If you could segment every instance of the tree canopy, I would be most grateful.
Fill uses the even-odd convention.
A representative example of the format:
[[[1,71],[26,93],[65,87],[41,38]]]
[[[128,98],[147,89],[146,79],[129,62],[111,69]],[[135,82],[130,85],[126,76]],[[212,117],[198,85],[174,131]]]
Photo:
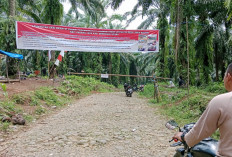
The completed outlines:
[[[28,71],[41,70],[48,67],[47,56],[47,52],[35,50],[20,50],[16,49],[15,34],[15,21],[21,21],[81,27],[92,28],[115,29],[127,29],[128,25],[138,17],[141,16],[145,20],[138,24],[138,29],[160,29],[159,43],[160,45],[159,53],[99,53],[71,52],[64,56],[64,60],[57,69],[60,74],[67,74],[68,71],[77,72],[85,71],[86,72],[119,74],[146,75],[157,74],[157,76],[173,78],[177,81],[178,77],[182,76],[184,80],[187,80],[188,63],[190,74],[190,84],[198,86],[210,83],[212,81],[222,81],[226,66],[232,61],[231,49],[232,41],[231,33],[232,15],[232,4],[230,0],[221,1],[217,0],[138,0],[133,9],[123,15],[117,14],[110,15],[106,12],[107,8],[118,9],[122,4],[124,0],[69,0],[71,7],[69,11],[65,14],[62,0],[36,0],[32,1],[18,0],[0,0],[0,49],[10,52],[14,52],[25,55],[25,60],[20,64],[22,71]],[[121,83],[127,82],[129,78],[112,77],[108,81],[117,86]],[[4,57],[0,62],[0,75],[5,75],[5,61]],[[51,66],[59,52],[53,51]],[[139,83],[147,80],[135,79],[130,80]],[[14,65],[11,69],[14,74]]]

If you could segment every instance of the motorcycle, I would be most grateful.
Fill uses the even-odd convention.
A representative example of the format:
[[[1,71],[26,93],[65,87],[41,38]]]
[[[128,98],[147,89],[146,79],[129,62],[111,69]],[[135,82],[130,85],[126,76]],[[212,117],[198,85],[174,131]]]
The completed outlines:
[[[131,86],[130,85],[126,88],[125,93],[126,91],[126,96],[128,97],[132,97],[133,90]]]
[[[140,85],[139,87],[139,91],[142,92],[144,91],[144,85]]]
[[[218,146],[218,141],[209,137],[204,139],[194,146],[190,148],[185,142],[181,142],[176,139],[173,139],[168,142],[170,142],[174,140],[177,143],[172,144],[171,147],[174,147],[183,145],[185,147],[177,148],[174,157],[215,157],[216,155],[217,150]],[[177,123],[173,120],[169,120],[165,125],[167,129],[173,130],[177,128],[179,129],[179,132],[187,133],[188,132],[192,129],[195,124],[196,123],[190,123],[183,126],[185,127],[181,128],[179,127]]]
[[[133,88],[134,89],[132,90],[137,92],[139,88],[138,89],[137,84],[134,84]]]

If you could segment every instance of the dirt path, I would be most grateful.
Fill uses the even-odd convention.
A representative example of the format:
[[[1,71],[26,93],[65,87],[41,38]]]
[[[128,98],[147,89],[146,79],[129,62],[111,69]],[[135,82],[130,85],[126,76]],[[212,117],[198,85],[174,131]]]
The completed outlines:
[[[166,121],[158,113],[155,109],[148,106],[146,100],[137,98],[135,93],[132,98],[130,97],[126,97],[125,93],[119,92],[121,93],[113,93],[95,94],[76,101],[75,104],[63,109],[59,113],[50,116],[41,122],[36,124],[27,131],[17,135],[11,140],[0,144],[0,156],[7,157],[34,157],[32,156],[41,157],[116,157],[168,157],[173,156],[174,148],[169,147],[168,141],[173,134],[174,133],[166,129],[164,125]]]
[[[6,85],[7,92],[9,96],[11,96],[17,94],[23,93],[29,91],[33,91],[40,87],[47,86],[54,86],[54,87],[59,85],[59,81],[60,79],[58,77],[57,81],[53,82],[53,80],[49,80],[41,78],[36,78],[37,77],[33,78],[28,78],[25,80],[21,80],[21,82],[5,83]],[[3,92],[1,87],[0,90],[0,99],[4,97]]]

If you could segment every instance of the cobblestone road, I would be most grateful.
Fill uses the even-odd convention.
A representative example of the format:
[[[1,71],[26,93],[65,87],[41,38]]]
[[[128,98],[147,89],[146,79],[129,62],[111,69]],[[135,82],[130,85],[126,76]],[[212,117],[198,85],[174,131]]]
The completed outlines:
[[[126,97],[124,93],[118,92],[120,93],[104,93],[88,96],[77,101],[68,107],[64,108],[56,114],[49,116],[40,123],[36,123],[29,129],[25,132],[18,134],[12,139],[8,141],[0,143],[0,156],[5,157],[85,157],[166,157],[173,156],[174,148],[169,147],[169,141],[173,134],[171,131],[166,129],[164,125],[166,121],[155,109],[149,106],[146,100],[137,98],[136,94],[133,94],[133,97]]]

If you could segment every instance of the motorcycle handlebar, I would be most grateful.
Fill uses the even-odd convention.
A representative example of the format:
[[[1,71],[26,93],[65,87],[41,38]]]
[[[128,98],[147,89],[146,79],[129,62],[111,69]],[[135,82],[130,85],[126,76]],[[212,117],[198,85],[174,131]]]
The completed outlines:
[[[172,139],[168,142],[172,142],[174,140],[176,142],[178,142],[178,139],[174,138],[176,139]]]

